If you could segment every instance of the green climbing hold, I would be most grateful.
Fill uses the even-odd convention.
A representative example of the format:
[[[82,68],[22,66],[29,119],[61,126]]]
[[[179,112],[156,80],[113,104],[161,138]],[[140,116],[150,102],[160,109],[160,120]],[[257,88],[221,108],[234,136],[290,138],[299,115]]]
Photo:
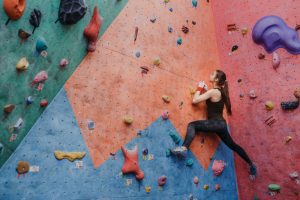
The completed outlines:
[[[175,143],[175,144],[179,144],[179,143],[181,140],[180,136],[176,133],[172,131],[169,133],[169,134]]]
[[[167,151],[166,149],[166,157],[169,157],[171,154],[171,152],[169,148]]]
[[[193,165],[193,159],[187,159],[185,163],[186,165],[190,167],[191,166]]]
[[[177,44],[180,45],[182,44],[182,38],[180,36],[177,40]]]
[[[275,191],[280,191],[281,187],[279,185],[275,184],[269,184],[268,188],[270,189],[268,190]]]
[[[257,196],[258,195],[255,195],[253,200],[259,200]]]

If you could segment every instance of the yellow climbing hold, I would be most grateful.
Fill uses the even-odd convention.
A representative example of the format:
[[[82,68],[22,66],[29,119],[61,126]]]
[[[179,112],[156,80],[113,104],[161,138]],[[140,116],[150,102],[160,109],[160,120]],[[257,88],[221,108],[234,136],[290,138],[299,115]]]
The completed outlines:
[[[209,187],[206,183],[203,187],[204,190],[207,190]]]
[[[162,98],[164,102],[169,103],[171,101],[171,97],[167,95],[163,95]]]
[[[169,3],[170,0],[164,0],[164,3]]]
[[[150,194],[151,188],[150,186],[146,186],[145,189],[145,190],[148,194],[149,192]]]
[[[26,57],[23,57],[23,59],[22,57],[16,65],[16,69],[22,71],[22,70],[26,70],[28,68],[29,64],[29,63]]]
[[[245,36],[248,32],[248,28],[247,27],[243,27],[241,30],[242,35]]]
[[[274,103],[271,101],[266,101],[265,104],[266,109],[270,111],[271,110],[274,108]]]
[[[156,57],[153,62],[154,65],[159,66],[161,62],[160,58],[158,57]]]
[[[55,154],[56,159],[60,160],[65,159],[67,159],[72,162],[77,159],[81,159],[85,156],[85,152],[68,152],[58,151],[54,151],[54,156]]]
[[[132,124],[134,120],[133,117],[132,117],[128,115],[127,115],[123,117],[123,122],[127,124]]]
[[[189,90],[191,95],[194,95],[196,93],[196,89],[192,87],[190,87]]]

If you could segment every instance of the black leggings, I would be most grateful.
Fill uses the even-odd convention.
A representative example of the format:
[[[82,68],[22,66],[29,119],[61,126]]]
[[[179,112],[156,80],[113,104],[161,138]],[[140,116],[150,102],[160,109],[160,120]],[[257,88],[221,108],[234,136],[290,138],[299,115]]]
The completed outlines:
[[[192,142],[195,136],[196,131],[205,132],[215,132],[226,145],[240,156],[251,166],[252,162],[245,151],[239,145],[234,142],[229,133],[227,127],[226,121],[224,120],[200,120],[198,121],[194,121],[189,123],[187,129],[187,131],[183,145],[184,146],[188,148]]]

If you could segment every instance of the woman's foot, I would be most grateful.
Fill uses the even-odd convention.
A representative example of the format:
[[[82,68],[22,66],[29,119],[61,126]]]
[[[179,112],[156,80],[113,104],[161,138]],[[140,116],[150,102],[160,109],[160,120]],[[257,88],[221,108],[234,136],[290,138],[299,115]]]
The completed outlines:
[[[249,169],[250,179],[253,180],[256,178],[257,173],[257,169],[255,165],[255,164],[252,163],[249,167]]]
[[[187,155],[187,148],[184,146],[179,146],[171,150],[171,153],[178,156],[182,157],[186,157]]]

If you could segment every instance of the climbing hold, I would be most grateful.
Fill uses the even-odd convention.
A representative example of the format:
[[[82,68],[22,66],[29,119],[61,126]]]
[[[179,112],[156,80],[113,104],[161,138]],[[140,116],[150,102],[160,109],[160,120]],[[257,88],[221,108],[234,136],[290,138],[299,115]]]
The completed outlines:
[[[59,9],[58,18],[55,23],[57,23],[57,21],[60,21],[61,24],[67,25],[76,24],[79,20],[83,18],[86,13],[87,9],[86,1],[84,0],[61,0]]]
[[[239,96],[241,97],[239,98],[241,98],[245,97],[244,96],[243,92],[242,94],[241,92]]]
[[[295,101],[291,101],[285,102],[281,102],[281,108],[284,110],[291,110],[295,109],[299,107],[299,100]]]
[[[237,31],[238,29],[236,25],[237,24],[228,24],[227,27],[227,31],[231,32],[232,31]]]
[[[164,3],[169,3],[170,0],[164,0]]]
[[[130,173],[134,173],[136,177],[137,180],[142,180],[144,177],[144,173],[140,168],[138,162],[138,147],[136,146],[131,150],[125,149],[123,145],[121,148],[121,149],[123,153],[124,158],[124,162],[121,170],[123,174]]]
[[[148,155],[148,149],[146,148],[142,151],[143,155]]]
[[[300,54],[300,42],[299,37],[297,31],[293,28],[288,27],[287,25],[280,17],[276,16],[266,16],[262,18],[255,24],[255,25],[252,32],[252,37],[255,43],[260,44],[258,45],[263,45],[266,51],[270,53],[274,51],[279,48],[285,48],[289,53],[294,54]]]
[[[42,38],[40,36],[36,42],[36,51],[40,54],[42,51],[47,50],[48,46],[47,48],[47,44],[46,41]]]
[[[265,124],[269,125],[267,126],[272,126],[272,123],[273,125],[276,121],[277,120],[273,117],[275,116],[271,116],[269,117],[265,120]]]
[[[280,57],[278,53],[274,52],[272,56],[272,63],[273,67],[275,70],[279,67],[280,63]]]
[[[27,174],[25,173],[29,172],[29,168],[30,166],[28,162],[24,161],[19,161],[17,166],[16,168],[16,172],[17,170],[18,174]]]
[[[60,63],[60,67],[64,68],[65,67],[69,64],[69,62],[66,58],[62,58],[64,59],[61,59]]]
[[[268,186],[269,190],[274,191],[278,191],[276,192],[280,191],[281,187],[277,184],[269,184]]]
[[[142,77],[143,75],[148,73],[149,72],[149,68],[146,66],[143,66],[139,67],[143,70],[141,71]]]
[[[170,136],[173,140],[175,143],[175,144],[179,144],[179,143],[181,140],[180,136],[178,135],[180,134],[175,133],[177,132],[172,131],[171,130],[169,134]]]
[[[197,0],[192,0],[192,6],[196,8],[198,4]]]
[[[204,190],[207,190],[209,187],[206,183],[203,187]]]
[[[192,21],[192,24],[195,25],[196,25],[196,21]]]
[[[286,136],[285,139],[285,144],[289,143],[292,139],[292,137],[290,136]]]
[[[136,52],[135,56],[138,58],[140,57],[140,52]]]
[[[10,20],[17,20],[22,17],[23,14],[25,10],[26,6],[26,0],[3,0],[3,7],[6,13],[9,18],[6,23],[6,25],[8,24]]]
[[[191,159],[187,159],[185,163],[187,167],[188,166],[191,167],[194,163],[193,159],[189,158]]]
[[[158,185],[160,186],[164,186],[165,185],[167,180],[167,176],[164,175],[158,178]]]
[[[88,129],[90,130],[94,130],[95,125],[93,120],[88,120]]]
[[[24,121],[23,120],[22,118],[19,118],[13,127],[14,130],[20,130],[22,126]]]
[[[168,157],[172,154],[171,153],[170,149],[167,149],[166,152],[166,157]]]
[[[164,111],[162,114],[162,118],[163,120],[167,120],[169,117],[169,112],[168,111]]]
[[[13,104],[7,104],[9,105],[5,105],[3,111],[4,109],[4,112],[8,114],[12,112],[15,108],[15,105]]]
[[[254,99],[257,98],[257,95],[256,95],[254,90],[250,90],[248,94],[250,99]]]
[[[248,32],[248,28],[247,27],[243,27],[241,30],[242,35],[245,36]]]
[[[33,99],[32,96],[28,96],[26,99],[26,104],[29,105],[33,103]]]
[[[123,118],[123,122],[129,125],[133,123],[134,120],[133,117],[129,116],[130,115],[125,115]]]
[[[48,105],[48,101],[46,99],[42,99],[40,102],[40,107],[46,107]]]
[[[42,15],[40,10],[35,9],[31,12],[29,21],[30,23],[34,28],[32,32],[33,35],[35,30],[38,26],[39,27]]]
[[[46,58],[48,54],[47,51],[43,50],[40,54],[42,57]]]
[[[180,36],[177,40],[177,45],[182,45],[182,38]]]
[[[298,99],[300,100],[300,87],[298,88],[296,88],[294,92],[294,96]]]
[[[265,59],[265,55],[263,53],[259,53],[258,55],[258,59],[263,60],[261,59]]]
[[[169,103],[171,101],[171,97],[167,95],[163,95],[162,98],[164,102]]]
[[[171,33],[173,32],[173,28],[169,26],[168,27],[168,32]]]
[[[89,23],[84,30],[84,35],[88,42],[87,51],[92,52],[94,52],[96,49],[96,44],[101,27],[103,22],[103,18],[100,16],[97,5],[94,8],[93,15]]]
[[[291,173],[290,172],[289,177],[294,180],[295,179],[297,179],[299,175],[297,175],[299,174],[295,171]]]
[[[231,52],[233,52],[237,50],[238,50],[238,45],[233,45],[235,46],[232,46]]]
[[[83,152],[68,152],[58,151],[54,151],[54,155],[58,161],[59,160],[66,159],[72,162],[77,159],[81,160],[85,155],[87,153]]]
[[[151,188],[150,186],[146,186],[145,189],[145,190],[148,194],[149,192],[150,194]]]
[[[197,185],[198,185],[199,181],[199,179],[196,175],[193,180],[194,184]]]
[[[274,103],[271,101],[266,101],[265,104],[265,108],[270,111],[271,110],[274,108]]]
[[[242,79],[238,79],[237,82],[240,83],[242,82]]]
[[[214,160],[212,167],[212,169],[214,173],[215,176],[217,176],[221,175],[223,171],[225,166],[225,162],[221,160]]]
[[[24,29],[19,29],[18,34],[18,35],[21,40],[22,41],[23,41],[30,37],[32,35],[28,33],[23,30]]]
[[[153,65],[158,66],[159,66],[161,62],[160,57],[156,57],[153,62]]]
[[[156,16],[155,18],[154,16],[150,18],[150,21],[153,23],[155,23],[156,19]]]
[[[216,184],[215,187],[216,192],[217,191],[220,190],[221,186],[220,188],[220,184]]]
[[[191,95],[194,95],[196,93],[196,89],[192,87],[190,87],[189,90]]]
[[[182,28],[182,32],[186,34],[189,32],[189,28],[183,25]]]
[[[173,12],[173,8],[169,8],[169,11],[172,12]]]
[[[40,91],[42,90],[43,86],[43,82],[47,80],[48,79],[48,75],[46,71],[42,71],[40,72],[36,75],[34,79],[31,83],[31,86],[35,86],[33,85],[38,84],[37,90]]]
[[[0,142],[0,155],[1,155],[4,148],[3,144]]]
[[[20,71],[26,70],[28,68],[29,64],[29,63],[26,57],[24,57],[20,59],[16,65],[16,69]]]
[[[138,27],[135,27],[134,41],[134,43],[137,39],[138,33]]]

